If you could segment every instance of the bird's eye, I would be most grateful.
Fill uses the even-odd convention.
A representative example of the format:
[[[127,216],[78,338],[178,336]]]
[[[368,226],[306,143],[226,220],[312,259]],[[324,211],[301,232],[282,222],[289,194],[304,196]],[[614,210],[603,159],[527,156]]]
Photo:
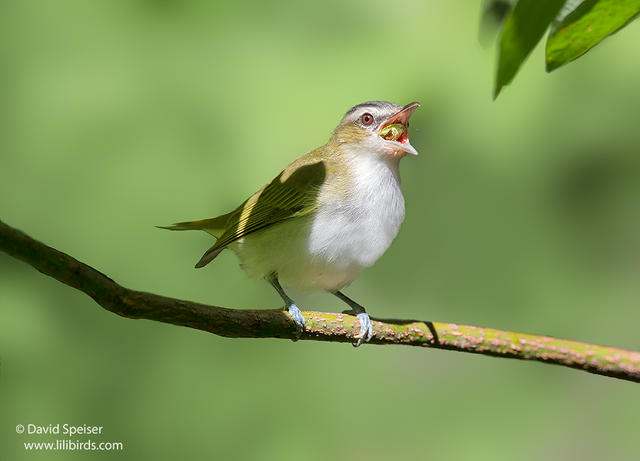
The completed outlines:
[[[374,119],[372,115],[370,113],[366,113],[361,116],[361,123],[366,126],[368,126],[372,124]]]

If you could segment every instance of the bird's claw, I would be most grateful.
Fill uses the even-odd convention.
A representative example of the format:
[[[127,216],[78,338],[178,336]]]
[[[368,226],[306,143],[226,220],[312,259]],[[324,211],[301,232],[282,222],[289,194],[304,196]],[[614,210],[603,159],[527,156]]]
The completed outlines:
[[[295,323],[300,327],[301,331],[305,331],[306,325],[306,321],[301,311],[295,303],[288,306],[288,311]]]
[[[368,314],[364,312],[357,314],[357,318],[360,323],[360,332],[353,337],[357,339],[357,342],[353,343],[353,347],[359,347],[362,343],[363,339],[367,342],[369,342],[373,335],[373,325]]]

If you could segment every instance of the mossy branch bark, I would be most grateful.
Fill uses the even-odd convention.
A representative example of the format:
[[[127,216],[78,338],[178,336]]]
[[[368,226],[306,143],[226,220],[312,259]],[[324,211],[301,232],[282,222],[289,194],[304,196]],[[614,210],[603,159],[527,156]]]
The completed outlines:
[[[352,342],[359,331],[359,322],[352,315],[304,311],[308,329],[301,335],[287,312],[280,310],[239,310],[201,304],[128,289],[118,284],[104,274],[64,253],[49,247],[0,221],[0,250],[29,264],[44,274],[87,294],[104,308],[123,317],[153,320],[202,330],[226,337],[245,338],[275,338],[343,342]],[[447,323],[421,321],[373,319],[375,333],[370,344],[394,344],[420,346],[563,365],[592,373],[640,382],[640,353],[626,350],[543,336]]]

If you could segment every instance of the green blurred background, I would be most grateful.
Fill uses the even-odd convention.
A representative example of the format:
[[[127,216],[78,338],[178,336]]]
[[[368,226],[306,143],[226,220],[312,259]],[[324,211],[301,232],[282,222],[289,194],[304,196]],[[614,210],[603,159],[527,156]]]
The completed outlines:
[[[412,119],[410,138],[422,155],[401,162],[408,217],[389,252],[346,291],[376,316],[447,321],[563,337],[639,350],[640,282],[639,24],[634,24],[567,67],[547,76],[540,46],[497,102],[491,102],[495,49],[478,42],[481,2],[404,1],[234,2],[123,1],[8,1],[1,6],[0,219],[99,269],[126,286],[169,296],[237,308],[278,307],[282,301],[266,283],[246,278],[229,252],[201,271],[192,267],[212,240],[204,233],[168,233],[152,226],[217,215],[237,205],[294,158],[326,142],[335,125],[350,106],[371,99],[423,103]],[[0,461],[41,458],[325,460],[414,458],[512,460],[565,459],[637,459],[640,397],[638,385],[559,367],[434,350],[274,340],[226,339],[186,328],[120,318],[98,307],[87,297],[0,253]],[[99,441],[123,441],[126,450],[119,453],[25,453],[22,442],[56,439],[15,434],[16,424],[66,423],[105,426]],[[331,296],[318,294],[299,298],[303,307],[333,311],[345,308]]]

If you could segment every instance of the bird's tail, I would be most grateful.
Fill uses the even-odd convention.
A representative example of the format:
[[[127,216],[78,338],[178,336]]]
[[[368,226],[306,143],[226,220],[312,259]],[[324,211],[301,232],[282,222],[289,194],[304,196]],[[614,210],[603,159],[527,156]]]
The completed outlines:
[[[218,217],[207,219],[192,221],[181,222],[166,226],[155,226],[162,229],[163,229],[184,231],[182,230],[202,230],[207,232],[217,238],[218,238],[224,233],[229,215],[227,214]]]

